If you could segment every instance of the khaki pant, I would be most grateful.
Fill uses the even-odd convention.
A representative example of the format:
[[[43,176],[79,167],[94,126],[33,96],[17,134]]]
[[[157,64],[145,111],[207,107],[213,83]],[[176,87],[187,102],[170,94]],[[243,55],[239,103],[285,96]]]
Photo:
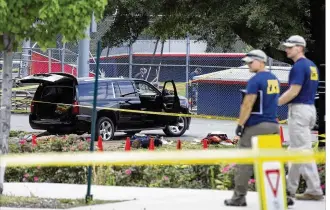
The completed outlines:
[[[245,199],[248,189],[248,183],[253,173],[253,165],[236,165],[235,182],[234,194],[232,198],[232,201],[236,203],[241,203],[246,202]],[[239,148],[252,148],[252,137],[255,136],[260,135],[275,134],[279,134],[279,125],[275,123],[272,123],[264,122],[254,126],[248,127],[246,127],[242,136],[239,141]]]
[[[289,145],[289,150],[312,150],[312,141],[311,130],[314,126],[316,122],[316,110],[314,105],[298,104],[289,104],[288,120],[289,134],[290,138]],[[314,163],[294,164],[289,164],[289,170],[287,182],[287,189],[293,196],[296,192],[299,184],[300,176],[301,174],[306,182],[307,188],[305,193],[315,195],[324,195],[320,185],[320,180],[317,168],[315,161]]]

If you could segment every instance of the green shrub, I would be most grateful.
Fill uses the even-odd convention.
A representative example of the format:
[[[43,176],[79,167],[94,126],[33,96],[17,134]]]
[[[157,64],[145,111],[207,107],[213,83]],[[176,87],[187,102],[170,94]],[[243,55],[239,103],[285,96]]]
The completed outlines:
[[[40,182],[63,183],[86,183],[86,174],[87,170],[86,167],[82,167],[78,166],[79,167],[25,167],[7,168],[6,171],[5,177],[8,182]],[[37,145],[32,145],[31,143],[24,140],[20,140],[18,144],[16,143],[9,143],[9,153],[29,153],[38,152],[42,153],[47,152],[66,152],[70,151],[74,152],[81,151],[85,151],[89,150],[89,142],[74,135],[71,135],[63,137],[52,137],[41,140],[38,140]]]
[[[139,166],[93,166],[93,183],[100,185],[123,186],[152,187],[182,188],[199,189],[210,189],[229,190],[234,188],[234,182],[235,164],[220,164],[218,165],[165,165],[157,166],[153,165]],[[62,183],[85,184],[87,176],[87,167],[26,167],[18,168],[7,168],[6,173],[6,180],[9,182],[41,182]],[[90,142],[75,135],[63,137],[50,137],[43,140],[38,140],[38,144],[34,146],[22,140],[18,144],[10,143],[10,153],[43,152],[65,152],[88,151]],[[325,164],[318,165],[321,178],[321,183],[324,189],[325,179]],[[199,144],[195,145],[183,142],[182,149],[194,149],[199,150],[203,147]],[[255,181],[252,176],[249,182],[249,190],[255,191]],[[175,149],[175,144],[171,145],[166,145],[156,150],[171,150]],[[224,149],[229,146],[211,145],[209,149]],[[306,186],[302,179],[298,191],[303,192]],[[118,145],[119,150],[123,151],[122,145]]]

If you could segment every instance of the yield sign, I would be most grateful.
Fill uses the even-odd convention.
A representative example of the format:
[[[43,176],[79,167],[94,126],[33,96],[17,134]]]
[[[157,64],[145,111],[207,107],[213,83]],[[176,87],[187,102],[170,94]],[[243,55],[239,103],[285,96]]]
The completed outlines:
[[[265,171],[267,179],[274,195],[274,197],[277,197],[277,193],[279,185],[280,171],[279,169],[274,169],[272,170],[267,170]],[[272,180],[271,178],[272,176]]]

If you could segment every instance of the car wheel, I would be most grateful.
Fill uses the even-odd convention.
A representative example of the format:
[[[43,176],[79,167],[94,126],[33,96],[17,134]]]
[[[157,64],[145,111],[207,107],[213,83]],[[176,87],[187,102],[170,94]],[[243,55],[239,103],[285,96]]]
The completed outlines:
[[[186,132],[187,128],[187,119],[183,117],[178,117],[177,123],[174,125],[167,125],[163,130],[166,135],[172,137],[177,137],[181,136]]]
[[[115,129],[114,124],[110,118],[106,117],[100,117],[97,122],[97,130],[96,135],[97,133],[97,138],[94,139],[98,139],[98,136],[101,136],[103,140],[104,141],[108,141],[113,139],[114,135],[114,131]]]
[[[137,131],[125,131],[126,134],[130,136],[132,136],[136,134],[136,133],[140,133],[142,131],[139,130]]]

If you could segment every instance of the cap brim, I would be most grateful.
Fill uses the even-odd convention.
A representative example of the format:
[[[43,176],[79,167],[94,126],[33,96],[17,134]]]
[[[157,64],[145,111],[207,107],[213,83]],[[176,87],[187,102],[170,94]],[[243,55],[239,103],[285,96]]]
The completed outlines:
[[[247,63],[249,63],[253,61],[254,59],[250,57],[246,56],[248,57],[245,57],[241,60]]]
[[[292,47],[297,45],[294,43],[284,43],[282,44],[286,47]]]

